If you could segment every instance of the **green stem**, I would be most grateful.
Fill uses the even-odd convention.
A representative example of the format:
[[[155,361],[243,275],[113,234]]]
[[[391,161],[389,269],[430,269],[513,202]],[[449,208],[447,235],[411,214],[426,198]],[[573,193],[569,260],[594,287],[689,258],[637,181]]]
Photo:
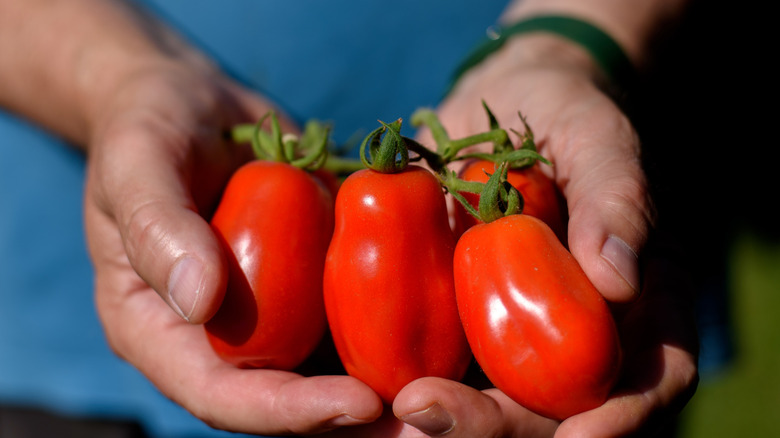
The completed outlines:
[[[230,130],[229,135],[231,140],[235,143],[251,143],[252,139],[255,134],[256,130],[256,124],[248,124],[240,124],[236,125]]]
[[[421,108],[414,112],[411,117],[411,122],[414,127],[424,126],[428,127],[437,146],[436,152],[440,155],[444,155],[444,148],[448,146],[450,142],[449,136],[446,130],[441,123],[437,115],[433,110],[426,108]]]
[[[470,204],[460,193],[453,191],[449,192],[463,207],[469,214],[479,221],[482,221],[482,219],[479,211]]]
[[[293,134],[287,134],[282,135],[282,148],[286,162],[293,162],[296,158],[296,152],[299,146],[299,141],[297,136]]]
[[[338,175],[348,174],[366,168],[360,159],[351,159],[330,154],[329,154],[322,168]]]
[[[272,158],[274,154],[270,139],[262,129],[262,125],[269,114],[266,114],[255,124],[251,138],[251,145],[254,153],[257,159],[268,159]]]
[[[458,178],[456,172],[452,171],[447,171],[449,172],[439,174],[438,177],[441,183],[449,192],[453,193],[455,192],[460,193],[464,192],[477,194],[481,194],[486,184],[474,181],[468,181]]]
[[[283,162],[288,161],[285,152],[284,142],[283,142],[281,129],[280,124],[275,112],[271,111],[270,113],[271,121],[271,138],[274,146],[273,151],[273,160],[279,162]]]
[[[453,171],[447,171],[437,174],[441,185],[463,206],[465,210],[475,218],[480,221],[482,220],[479,212],[461,193],[468,193],[481,194],[485,187],[484,183],[463,180],[457,177],[457,173]]]
[[[505,130],[498,128],[494,128],[489,131],[454,140],[450,139],[448,134],[435,112],[427,108],[423,108],[414,112],[412,116],[412,124],[415,126],[427,126],[436,144],[436,152],[441,158],[440,160],[443,166],[457,159],[458,153],[465,148],[479,144],[491,142],[495,145],[505,145],[509,140],[508,135]]]
[[[446,164],[442,159],[440,155],[432,151],[415,140],[407,137],[403,137],[408,150],[418,154],[421,158],[425,160],[428,165],[435,174],[440,174],[446,169]]]
[[[449,145],[444,149],[443,158],[447,163],[453,161],[461,150],[467,147],[473,146],[478,144],[490,142],[496,144],[503,144],[508,140],[508,136],[505,130],[498,128],[485,132],[455,140],[450,141]]]

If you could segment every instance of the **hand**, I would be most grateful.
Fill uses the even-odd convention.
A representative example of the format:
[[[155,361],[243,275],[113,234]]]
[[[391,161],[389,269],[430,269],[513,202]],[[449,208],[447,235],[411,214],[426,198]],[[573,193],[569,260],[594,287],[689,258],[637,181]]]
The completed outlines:
[[[201,324],[212,316],[220,304],[226,285],[227,270],[223,254],[205,218],[215,207],[221,191],[232,171],[249,157],[247,150],[225,140],[222,133],[236,123],[254,122],[272,106],[211,69],[162,61],[126,76],[100,105],[92,124],[85,203],[86,232],[96,274],[96,304],[109,342],[116,353],[144,373],[164,394],[213,427],[242,432],[271,434],[320,432],[337,426],[373,421],[382,411],[381,401],[366,385],[348,376],[318,376],[305,378],[293,372],[239,369],[219,359],[210,348]],[[289,122],[284,122],[286,132],[294,129]]]
[[[484,98],[504,128],[524,129],[517,113],[522,110],[534,132],[540,152],[554,163],[546,169],[568,201],[568,247],[596,286],[613,306],[625,347],[624,376],[610,400],[601,407],[570,418],[559,425],[530,413],[494,388],[481,392],[467,386],[438,379],[421,379],[407,386],[393,403],[396,416],[435,435],[448,430],[447,437],[484,435],[493,436],[618,436],[647,431],[675,415],[691,396],[696,386],[696,344],[689,305],[679,297],[691,297],[692,289],[682,273],[664,261],[667,254],[654,254],[643,272],[645,283],[640,283],[639,255],[645,249],[655,218],[640,160],[639,140],[629,120],[595,84],[600,73],[586,55],[570,44],[545,36],[527,36],[514,41],[465,76],[439,110],[440,119],[453,140],[486,130],[487,120],[479,102]],[[433,145],[427,132],[421,132],[420,142]]]
[[[420,379],[408,385],[396,398],[393,408],[396,416],[407,423],[406,427],[415,426],[432,436],[440,436],[443,431],[447,437],[494,436],[501,437],[555,437],[650,436],[676,415],[693,395],[697,384],[696,361],[696,339],[692,313],[692,285],[686,273],[678,267],[683,263],[673,249],[659,247],[647,256],[643,292],[638,301],[616,312],[624,347],[623,377],[612,396],[599,408],[571,417],[560,423],[538,416],[518,405],[496,389],[479,390],[456,382],[433,378]],[[407,437],[417,436],[409,430]]]

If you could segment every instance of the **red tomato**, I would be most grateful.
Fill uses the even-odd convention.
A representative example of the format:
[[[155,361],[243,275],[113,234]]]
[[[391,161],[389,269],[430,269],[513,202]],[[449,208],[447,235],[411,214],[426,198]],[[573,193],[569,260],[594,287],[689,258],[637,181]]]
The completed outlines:
[[[325,257],[333,228],[333,198],[323,185],[304,171],[287,164],[259,160],[248,163],[237,171],[229,182],[211,224],[225,245],[229,268],[229,283],[223,303],[217,313],[205,326],[210,343],[220,357],[240,367],[291,369],[300,364],[315,348],[325,332],[327,325],[322,296],[322,275]]]
[[[466,334],[477,361],[493,384],[518,403],[544,416],[560,420],[603,404],[618,378],[622,355],[616,326],[606,303],[574,258],[562,245],[547,225],[532,216],[520,214],[507,216],[490,223],[477,225],[465,232],[457,244],[454,260],[455,281],[458,305]]]
[[[327,189],[331,194],[334,200],[338,192],[340,186],[340,182],[338,177],[333,173],[327,170],[323,169],[319,169],[312,172],[312,175],[320,181]]]
[[[541,219],[550,226],[562,242],[566,241],[566,228],[561,201],[553,181],[544,174],[538,163],[529,167],[518,169],[509,169],[507,177],[507,181],[519,191],[523,197],[524,202],[523,213]],[[495,164],[486,160],[478,160],[468,163],[461,172],[460,177],[467,181],[487,182],[488,178],[487,172],[491,174],[495,172]],[[480,222],[465,210],[461,204],[456,202],[455,209],[455,232],[458,237],[469,228]],[[479,195],[465,192],[462,194],[470,204],[476,208],[479,202]]]
[[[437,179],[429,171],[410,165],[401,173],[385,174],[366,169],[350,175],[341,186],[336,202],[336,227],[327,257],[324,278],[325,303],[330,327],[338,353],[348,373],[372,387],[386,403],[391,403],[402,387],[416,378],[432,376],[461,380],[470,361],[471,355],[458,315],[453,282],[452,260],[455,241],[449,226],[443,193]]]

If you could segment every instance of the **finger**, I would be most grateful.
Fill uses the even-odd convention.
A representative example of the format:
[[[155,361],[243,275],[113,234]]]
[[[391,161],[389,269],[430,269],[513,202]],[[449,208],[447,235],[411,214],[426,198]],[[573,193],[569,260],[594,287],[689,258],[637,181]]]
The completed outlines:
[[[640,290],[639,255],[647,240],[654,213],[639,155],[638,140],[630,123],[603,95],[597,104],[587,105],[570,117],[559,122],[567,125],[558,127],[562,133],[549,147],[555,159],[555,176],[567,200],[569,211],[569,248],[597,289],[609,300],[615,302],[628,302],[637,299]]]
[[[293,373],[283,371],[238,369],[218,359],[206,342],[202,328],[171,319],[172,315],[167,318],[150,319],[138,333],[123,329],[133,325],[127,321],[115,321],[111,323],[116,330],[111,334],[117,345],[123,345],[127,356],[164,394],[206,423],[215,428],[247,433],[268,434],[308,434],[372,421],[380,415],[382,408],[381,399],[365,385],[349,376],[318,376],[305,378]],[[164,304],[151,293],[135,300],[130,309],[125,308],[123,318],[128,319],[138,317],[140,312],[151,312],[155,305],[158,316]]]
[[[210,388],[195,388],[199,393],[192,397],[206,397],[209,391],[218,390],[223,397],[201,398],[209,401],[209,406],[204,410],[193,404],[183,404],[208,424],[216,428],[249,433],[278,434],[307,434],[320,433],[343,427],[371,423],[379,417],[383,408],[381,401],[375,393],[359,381],[348,376],[324,376],[304,377],[291,373],[269,370],[249,370],[227,369],[220,364],[221,372],[206,369],[220,382]]]
[[[323,438],[426,438],[430,436],[417,429],[401,421],[395,417],[391,409],[385,409],[380,417],[372,422],[360,425],[336,429],[323,435]]]
[[[100,141],[105,142],[91,158],[88,191],[101,211],[114,220],[130,263],[144,281],[160,294],[171,307],[184,319],[194,323],[204,322],[211,317],[221,302],[226,284],[226,265],[220,245],[191,195],[193,185],[221,188],[221,183],[208,178],[225,179],[224,175],[192,175],[194,156],[192,140],[184,134],[164,126],[152,124],[127,123],[105,133]],[[216,131],[213,138],[205,141],[217,148],[221,146]],[[229,168],[225,162],[223,167],[225,174]]]
[[[536,415],[511,400],[498,390],[492,389],[483,392],[460,383],[445,379],[429,377],[416,380],[405,387],[397,396],[393,405],[394,414],[404,422],[431,436],[464,437],[484,436],[489,437],[550,437],[557,426],[557,422]]]

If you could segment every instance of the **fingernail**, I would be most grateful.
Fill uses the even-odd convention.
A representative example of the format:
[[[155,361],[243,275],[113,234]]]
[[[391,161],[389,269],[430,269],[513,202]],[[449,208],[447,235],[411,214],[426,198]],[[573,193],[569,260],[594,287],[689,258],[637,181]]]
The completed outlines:
[[[631,287],[635,292],[638,291],[639,274],[638,257],[632,248],[620,238],[614,235],[610,235],[604,243],[601,251],[601,255],[605,260],[611,264],[616,271]]]
[[[451,431],[455,425],[453,418],[440,404],[436,403],[424,410],[408,414],[401,417],[402,421],[416,428],[422,432],[431,436],[441,436]]]
[[[190,257],[184,257],[176,263],[170,275],[168,285],[168,292],[171,304],[174,310],[184,319],[189,321],[199,298],[204,269],[202,263]]]
[[[328,421],[328,425],[334,427],[339,427],[357,425],[366,423],[366,421],[357,419],[347,414],[343,414],[335,417]]]

